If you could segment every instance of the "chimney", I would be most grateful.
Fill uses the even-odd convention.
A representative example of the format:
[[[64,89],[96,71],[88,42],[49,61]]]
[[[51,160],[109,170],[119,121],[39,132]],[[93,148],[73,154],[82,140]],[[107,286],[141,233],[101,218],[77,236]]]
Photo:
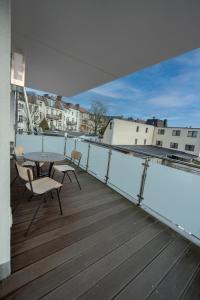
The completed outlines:
[[[164,119],[163,124],[164,122],[164,127],[167,127],[168,125],[168,120],[166,119]]]
[[[56,101],[62,101],[62,97],[63,96],[59,95],[56,97]]]

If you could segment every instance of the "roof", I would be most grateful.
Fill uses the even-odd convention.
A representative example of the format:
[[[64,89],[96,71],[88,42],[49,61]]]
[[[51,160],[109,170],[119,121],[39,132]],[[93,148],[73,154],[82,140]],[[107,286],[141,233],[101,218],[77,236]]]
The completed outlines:
[[[192,1],[147,1],[143,0],[133,1],[114,0],[106,1],[99,0],[93,1],[76,1],[64,0],[60,1],[48,0],[14,0],[12,4],[12,49],[21,49],[25,54],[26,70],[25,86],[66,96],[71,96],[82,92],[149,66],[196,48],[200,47],[199,31],[200,25],[199,13],[200,9],[200,1],[196,0]]]
[[[182,151],[175,150],[161,147],[146,145],[118,145],[118,147],[128,150],[138,152],[142,154],[153,156],[162,157],[162,158],[167,157],[176,156],[185,160],[190,160],[198,157],[195,155],[189,154]]]

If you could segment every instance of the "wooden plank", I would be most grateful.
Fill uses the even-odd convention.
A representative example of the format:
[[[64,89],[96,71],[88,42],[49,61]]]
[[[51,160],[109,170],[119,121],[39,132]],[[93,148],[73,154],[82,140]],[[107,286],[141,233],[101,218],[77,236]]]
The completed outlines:
[[[200,298],[200,265],[194,277],[195,278],[192,278],[190,283],[188,287],[186,289],[184,293],[180,297],[181,300],[199,300]]]
[[[32,237],[37,236],[43,233],[55,230],[75,222],[85,218],[90,217],[95,218],[95,215],[97,215],[97,218],[99,213],[107,210],[113,207],[114,208],[118,206],[119,205],[123,206],[125,208],[131,207],[131,204],[128,205],[128,204],[124,206],[124,203],[118,199],[116,200],[118,201],[108,201],[105,204],[90,208],[89,210],[85,210],[82,214],[80,212],[73,214],[71,214],[60,216],[60,213],[58,219],[56,219],[56,223],[54,220],[51,222],[47,219],[45,223],[42,228],[38,224],[37,220],[35,220],[28,237],[24,237],[24,231],[14,235],[12,235],[13,240],[14,238],[13,244],[22,243],[20,242],[25,242],[31,239]]]
[[[40,246],[25,252],[14,257],[12,261],[12,268],[13,272],[14,272],[28,265],[33,263],[42,258],[62,249],[102,229],[109,226],[113,223],[118,221],[122,216],[128,215],[133,208],[128,208],[123,205],[119,205],[115,208],[111,208],[105,212],[101,213],[97,220],[94,219],[89,226],[86,222],[85,227],[84,227],[76,231],[63,235],[48,242]]]
[[[198,247],[193,246],[189,248],[189,249],[185,254],[181,260],[171,269],[167,275],[163,280],[156,288],[153,293],[149,296],[149,299],[178,299],[185,289],[185,287],[191,279],[194,273],[197,269],[200,262],[200,256],[199,249],[196,248]]]
[[[30,213],[20,216],[15,216],[13,224],[18,224],[26,221],[31,219],[34,209]],[[58,207],[56,196],[55,199],[51,200],[49,199],[46,205],[48,208],[49,215],[52,211],[54,214]],[[86,190],[82,196],[80,191],[79,190],[78,195],[73,195],[79,197],[80,200],[81,198],[83,202],[85,198],[88,201],[93,199],[89,198],[88,197]],[[40,199],[38,196],[37,198],[36,198],[30,202],[26,201],[27,203],[27,205],[32,205],[33,209],[34,208],[36,208]],[[67,201],[66,206],[71,207],[78,207],[78,203],[75,202],[75,201],[70,205],[67,200],[68,198],[67,198],[63,199],[61,196],[61,200],[64,206],[65,206],[65,199]],[[45,210],[46,209],[42,210],[38,213],[38,216],[43,215],[45,214]],[[52,210],[51,208],[51,204],[53,201]],[[19,210],[20,207],[16,209]],[[98,194],[97,192],[97,194],[96,197]],[[70,197],[69,195],[68,197]],[[34,207],[33,205],[34,203]],[[100,193],[99,194],[100,196]],[[28,200],[28,197],[27,198]]]
[[[168,273],[170,268],[184,255],[189,246],[189,242],[181,238],[177,238],[177,239],[162,251],[141,273],[137,274],[137,276],[133,276],[131,280],[124,286],[120,283],[121,287],[114,290],[108,289],[110,290],[109,294],[116,299],[133,299],[133,297],[136,299],[145,299],[152,291],[155,285],[157,285],[164,277]],[[170,297],[167,299],[176,299]],[[119,277],[116,278],[119,280]]]
[[[122,199],[123,198],[118,196],[120,195],[106,196],[108,195],[102,195],[102,198],[93,198],[93,201],[82,201],[82,203],[74,207],[69,205],[63,205],[64,218],[73,214],[80,213],[91,208],[96,207],[105,203],[107,203],[115,201],[115,199],[119,199],[119,201],[127,202]],[[37,218],[37,224],[38,224],[42,225],[38,227],[44,226],[47,221],[52,221],[57,219],[59,222],[60,218],[60,215],[56,214],[54,209],[54,214],[51,215],[53,216],[49,216],[49,214],[43,218],[42,216]],[[30,220],[23,222],[12,226],[12,234],[13,236],[17,233],[26,229],[28,225]]]
[[[64,208],[66,206],[69,207],[73,207],[76,203],[76,206],[81,205],[83,201],[84,202],[92,202],[98,195],[97,190],[94,188],[89,191],[84,191],[83,197],[80,193],[75,195],[74,193],[69,194],[71,193],[66,194],[64,191],[62,194],[61,200]],[[21,203],[18,207],[14,214],[15,218],[26,215],[27,214],[33,214],[35,209],[37,206],[37,197],[33,199],[34,200],[27,202],[28,197],[28,193],[24,198]],[[103,196],[109,196],[113,195],[114,196],[118,194],[116,193],[112,193],[106,190],[104,186],[101,187],[98,187],[98,192],[100,192],[102,196],[101,199],[103,199]],[[46,205],[47,208],[53,208],[57,206],[57,202],[51,199],[49,194]],[[56,195],[54,195],[56,201]]]
[[[60,220],[60,226],[57,226],[54,230],[54,226],[49,226],[48,231],[47,229],[44,233],[39,232],[36,236],[32,236],[27,240],[24,241],[23,244],[19,243],[12,247],[12,256],[18,255],[18,254],[31,249],[37,247],[54,239],[62,236],[67,234],[68,233],[72,232],[94,223],[101,219],[101,218],[105,216],[105,213],[106,207],[108,211],[109,209],[114,207],[115,209],[119,206],[122,207],[122,203],[118,202],[113,207],[113,203],[106,204],[103,208],[98,206],[98,209],[95,214],[93,209],[92,213],[88,215],[86,213],[85,217],[80,218],[78,214],[78,218],[70,219],[65,218],[65,219]],[[134,219],[134,213],[133,209],[130,210],[130,214]]]
[[[127,270],[130,275],[135,270],[139,271],[145,267],[155,256],[172,241],[172,237],[169,233],[165,232],[161,232],[155,237],[148,234],[142,234],[137,238],[126,243],[115,251],[109,254],[102,259],[85,270],[45,296],[43,299],[58,299],[60,300],[65,299],[69,299],[71,300],[76,299],[84,293],[104,277],[118,267],[121,271],[121,277],[124,276],[124,272]]]
[[[134,227],[130,221],[131,216],[127,218],[121,217],[118,222],[95,233],[57,252],[38,261],[37,262],[26,267],[17,272],[13,273],[10,277],[3,282],[2,295],[6,295],[11,292],[17,289],[31,281],[54,269],[60,265],[68,261],[73,258],[81,255],[83,251],[90,247],[94,246],[100,242],[103,244],[106,236],[109,239],[116,234],[122,235],[128,239],[131,231],[134,235],[134,229],[139,232],[146,226],[150,224],[155,221],[153,219],[143,215],[143,217],[141,217],[137,220],[133,219]],[[126,225],[128,221],[128,226]]]
[[[109,253],[120,247],[122,245],[127,241],[134,238],[144,230],[148,230],[149,234],[154,232],[155,236],[159,231],[163,230],[163,226],[159,226],[158,224],[150,223],[149,221],[149,226],[147,226],[147,221],[145,217],[142,222],[140,221],[134,229],[134,225],[132,230],[130,230],[133,224],[131,218],[128,222],[121,224],[120,229],[111,235],[106,235],[102,236],[98,241],[98,243],[86,249],[84,249],[81,255],[75,257],[65,263],[26,285],[22,288],[11,295],[14,299],[18,299],[22,300],[27,298],[30,300],[34,299],[38,299],[48,293],[53,289],[57,287],[62,283],[68,280],[92,264],[96,262]]]

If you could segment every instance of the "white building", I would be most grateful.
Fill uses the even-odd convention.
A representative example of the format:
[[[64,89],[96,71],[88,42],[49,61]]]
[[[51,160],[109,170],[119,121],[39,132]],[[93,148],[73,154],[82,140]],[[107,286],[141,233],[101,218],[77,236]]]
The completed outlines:
[[[124,120],[116,119],[112,119],[108,124],[104,133],[103,142],[107,144],[116,145],[149,145],[171,149],[184,152],[190,154],[200,156],[200,128],[172,127],[157,127],[150,125]]]
[[[194,128],[172,127],[168,127],[164,128],[160,127],[162,128],[155,128],[154,133],[153,141],[153,145],[166,148],[177,150],[192,154],[199,156],[200,154],[200,129],[198,128]]]
[[[63,102],[61,97],[59,96],[56,98],[47,94],[40,96],[41,95],[28,94],[28,97],[30,113],[33,124],[34,127],[38,128],[40,123],[44,119],[46,119],[50,130],[73,131],[79,131],[80,123],[80,116],[79,105],[75,105],[68,103]],[[29,121],[28,121],[26,104],[24,98],[23,92],[17,92],[18,113],[17,128],[18,132],[20,133],[29,132]]]
[[[114,145],[152,145],[153,142],[154,126],[136,122],[118,119],[112,119],[108,124],[104,133],[103,140],[104,143]]]

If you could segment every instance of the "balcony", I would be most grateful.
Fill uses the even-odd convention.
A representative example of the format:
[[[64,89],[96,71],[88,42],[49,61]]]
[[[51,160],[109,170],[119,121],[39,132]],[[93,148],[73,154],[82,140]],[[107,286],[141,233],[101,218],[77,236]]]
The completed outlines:
[[[62,119],[62,115],[61,114],[57,115],[51,114],[46,114],[47,119],[57,120],[61,120]]]
[[[12,275],[1,284],[1,296],[14,299],[89,299],[181,299],[193,299],[200,292],[199,281],[200,248],[189,241],[189,239],[197,244],[199,239],[199,222],[196,218],[199,212],[198,203],[188,197],[187,192],[192,193],[190,187],[179,189],[179,177],[193,186],[193,193],[200,176],[195,173],[190,173],[159,164],[156,160],[148,161],[148,168],[145,162],[146,158],[135,157],[118,151],[83,141],[77,141],[71,138],[40,136],[23,136],[17,136],[17,144],[23,144],[27,151],[52,151],[61,153],[65,152],[68,157],[74,148],[82,152],[81,168],[78,174],[83,190],[79,191],[75,182],[66,182],[61,193],[64,215],[59,215],[57,204],[54,200],[48,199],[34,224],[27,238],[23,236],[25,229],[32,216],[38,201],[28,202],[28,192],[22,195],[22,187],[16,183],[12,190],[12,202],[21,202],[14,215],[12,231]],[[167,185],[168,193],[165,189],[166,182],[175,184],[170,189]],[[173,174],[180,175],[174,183]],[[56,180],[61,180],[60,175],[56,174]],[[12,176],[16,175],[12,164]]]

